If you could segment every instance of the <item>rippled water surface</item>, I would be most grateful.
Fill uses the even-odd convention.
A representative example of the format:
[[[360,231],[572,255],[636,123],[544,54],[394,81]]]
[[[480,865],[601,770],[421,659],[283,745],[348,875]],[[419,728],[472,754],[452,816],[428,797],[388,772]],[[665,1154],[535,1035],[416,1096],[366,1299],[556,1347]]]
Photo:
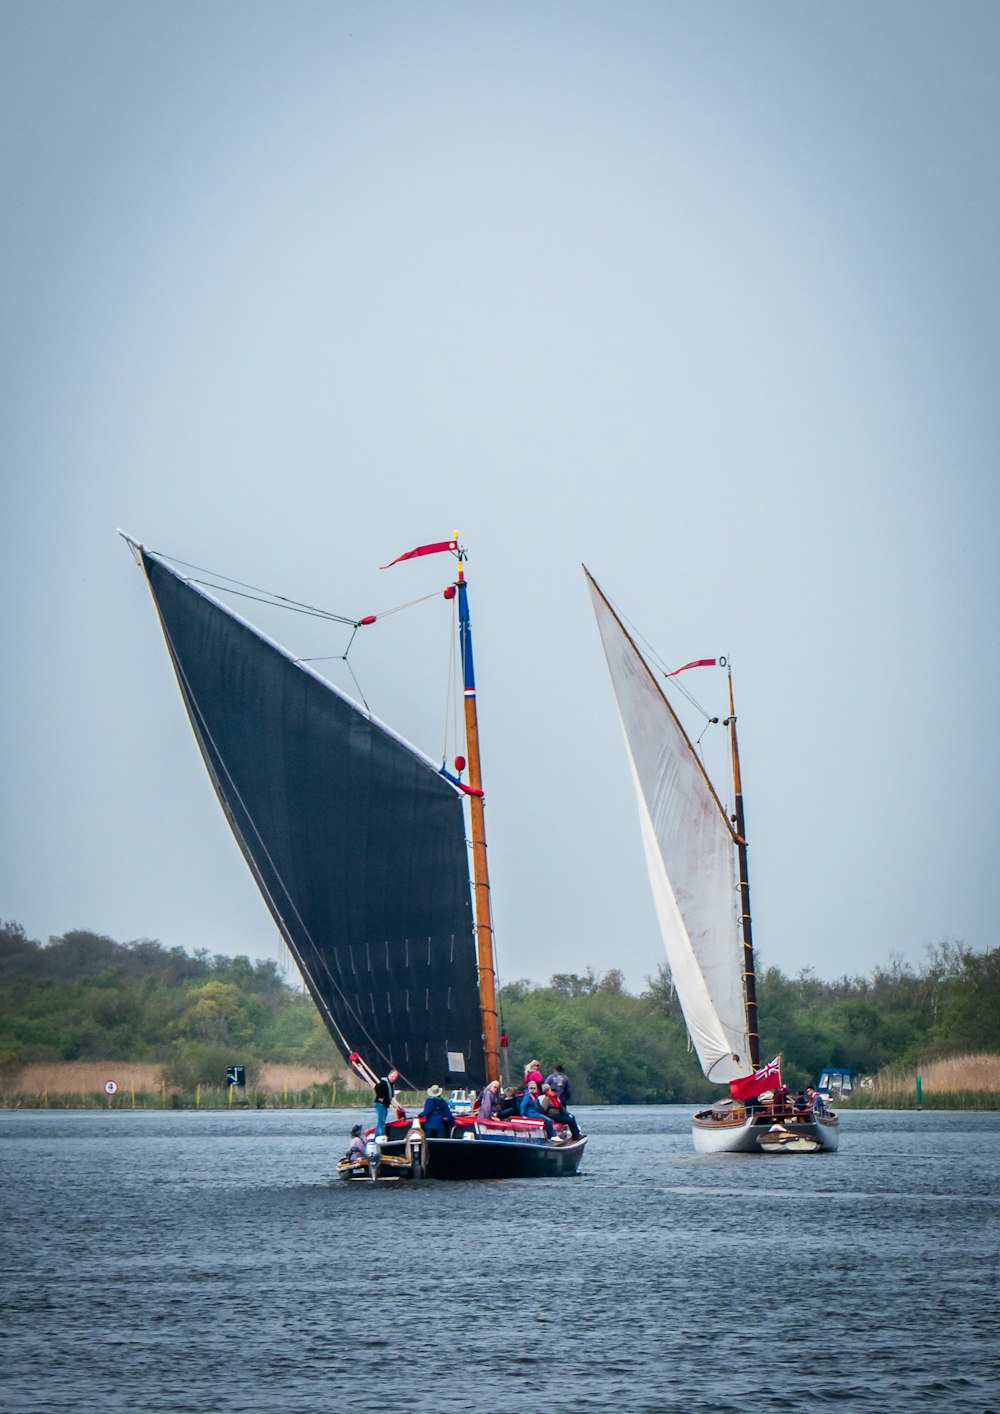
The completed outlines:
[[[369,1188],[339,1183],[332,1172],[356,1115],[345,1111],[197,1113],[8,1112],[0,1115],[3,1223],[0,1407],[8,1413],[349,1414],[383,1409],[484,1414],[651,1414],[655,1411],[914,1410],[999,1414],[1000,1114],[846,1113],[837,1155],[697,1156],[691,1150],[687,1107],[578,1109],[591,1140],[578,1178]]]

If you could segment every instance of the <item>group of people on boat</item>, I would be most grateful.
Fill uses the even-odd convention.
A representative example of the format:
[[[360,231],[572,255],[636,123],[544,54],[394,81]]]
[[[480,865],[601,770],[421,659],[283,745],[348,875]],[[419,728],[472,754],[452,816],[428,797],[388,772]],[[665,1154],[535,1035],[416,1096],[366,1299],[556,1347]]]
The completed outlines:
[[[748,1107],[765,1109],[768,1115],[776,1119],[790,1119],[804,1121],[812,1119],[814,1115],[824,1113],[826,1109],[824,1098],[811,1086],[801,1089],[793,1096],[789,1087],[783,1085],[776,1088],[769,1104],[762,1104],[763,1096],[751,1101],[746,1102]]]
[[[560,1137],[556,1131],[556,1124],[566,1125],[573,1141],[582,1137],[577,1122],[568,1107],[571,1095],[571,1085],[562,1064],[556,1064],[550,1074],[543,1079],[539,1060],[532,1060],[525,1069],[521,1087],[509,1086],[501,1090],[500,1081],[492,1081],[479,1099],[477,1118],[481,1120],[493,1119],[522,1118],[541,1120],[547,1139],[559,1142]]]
[[[490,1081],[472,1104],[472,1116],[480,1122],[513,1118],[535,1119],[541,1122],[547,1139],[552,1142],[563,1142],[564,1137],[555,1127],[560,1124],[569,1130],[570,1143],[581,1138],[581,1132],[574,1116],[568,1108],[571,1097],[571,1084],[562,1064],[555,1064],[551,1072],[543,1078],[539,1059],[526,1065],[522,1085],[502,1088],[499,1080]],[[448,1137],[455,1126],[455,1116],[440,1086],[436,1084],[428,1088],[423,1106],[417,1117],[427,1138]],[[404,1119],[405,1113],[396,1101],[396,1083],[399,1079],[398,1070],[391,1069],[374,1084],[375,1140],[385,1137],[390,1110],[395,1108],[398,1116]],[[348,1156],[364,1158],[364,1141],[359,1125],[351,1130],[352,1141]]]
[[[793,1095],[788,1086],[780,1085],[774,1089],[742,1102],[749,1113],[777,1121],[794,1121],[807,1122],[817,1116],[829,1113],[823,1095],[811,1086],[800,1089]]]

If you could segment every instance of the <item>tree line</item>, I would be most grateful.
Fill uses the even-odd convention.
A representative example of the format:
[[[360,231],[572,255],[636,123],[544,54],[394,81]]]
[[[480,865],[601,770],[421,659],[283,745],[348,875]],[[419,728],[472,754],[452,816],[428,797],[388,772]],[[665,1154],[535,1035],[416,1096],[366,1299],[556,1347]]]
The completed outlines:
[[[334,1073],[343,1063],[309,996],[284,980],[275,962],[186,951],[146,939],[123,943],[86,931],[74,931],[40,944],[10,921],[0,925],[0,1070],[8,1074],[31,1062],[66,1060],[150,1061],[164,1065],[167,1082],[188,1088],[198,1083],[216,1083],[231,1062],[308,1064]],[[757,977],[762,1058],[782,1054],[784,1079],[794,1087],[813,1081],[827,1064],[873,1074],[885,1067],[980,1051],[1000,1051],[1000,950],[980,954],[947,940],[930,951],[922,968],[898,960],[866,977],[821,981],[808,969],[793,979],[768,966]],[[501,988],[500,1003],[511,1076],[536,1056],[546,1067],[560,1061],[572,1076],[576,1103],[698,1102],[719,1093],[700,1073],[665,966],[638,996],[626,990],[621,972],[557,974],[544,985],[521,979]]]
[[[96,1060],[147,1061],[164,1065],[167,1083],[189,1090],[197,1084],[219,1085],[233,1061],[299,1063],[334,1071],[341,1061],[310,997],[286,983],[274,961],[187,952],[145,939],[123,943],[86,931],[72,931],[43,945],[28,938],[18,923],[0,923],[0,1070],[7,1075],[31,1062]]]
[[[845,977],[833,982],[822,981],[808,968],[792,979],[773,966],[758,971],[756,982],[762,1060],[781,1055],[783,1079],[795,1089],[816,1081],[822,1068],[833,1065],[872,1075],[894,1064],[919,1064],[934,1059],[977,1052],[1000,1052],[1000,949],[979,955],[961,944],[946,941],[928,950],[927,963],[917,968],[899,959],[865,977]],[[638,997],[626,992],[621,972],[556,975],[544,987],[522,980],[502,990],[503,1020],[518,1054],[572,1065],[576,1102],[644,1103],[695,1102],[717,1096],[720,1088],[705,1080],[689,1042],[668,969],[663,967]]]

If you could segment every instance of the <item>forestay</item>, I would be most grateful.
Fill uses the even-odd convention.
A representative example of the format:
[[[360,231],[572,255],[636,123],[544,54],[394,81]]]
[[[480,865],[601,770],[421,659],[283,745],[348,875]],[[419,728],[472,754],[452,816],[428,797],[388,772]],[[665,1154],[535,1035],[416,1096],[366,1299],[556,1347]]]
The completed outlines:
[[[590,574],[587,578],[617,700],[637,796],[646,861],[668,962],[691,1039],[707,1077],[721,1083],[745,1074],[750,1067],[732,829],[688,738],[653,674]]]

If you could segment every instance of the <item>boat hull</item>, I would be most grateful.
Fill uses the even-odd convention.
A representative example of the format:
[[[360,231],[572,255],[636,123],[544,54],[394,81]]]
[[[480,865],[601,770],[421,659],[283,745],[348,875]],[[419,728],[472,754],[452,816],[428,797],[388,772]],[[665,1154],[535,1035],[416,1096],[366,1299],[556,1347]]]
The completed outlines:
[[[585,1135],[576,1141],[560,1143],[541,1142],[478,1136],[474,1139],[456,1138],[426,1139],[426,1177],[448,1180],[494,1179],[571,1176],[577,1172],[586,1143]]]
[[[754,1153],[775,1152],[778,1147],[773,1139],[769,1141],[775,1121],[772,1116],[753,1115],[740,1119],[714,1119],[695,1116],[692,1120],[692,1133],[695,1151],[703,1154],[726,1153]],[[839,1123],[835,1115],[812,1117],[806,1120],[783,1120],[781,1128],[793,1137],[780,1147],[784,1152],[833,1152],[839,1147]],[[797,1146],[792,1140],[802,1140]]]
[[[412,1177],[459,1181],[522,1178],[554,1178],[574,1175],[578,1170],[587,1141],[586,1136],[553,1142],[545,1139],[539,1127],[521,1120],[498,1125],[491,1131],[469,1122],[458,1124],[450,1137],[417,1136],[411,1131],[404,1136],[392,1136],[384,1146],[384,1154],[412,1160]]]

